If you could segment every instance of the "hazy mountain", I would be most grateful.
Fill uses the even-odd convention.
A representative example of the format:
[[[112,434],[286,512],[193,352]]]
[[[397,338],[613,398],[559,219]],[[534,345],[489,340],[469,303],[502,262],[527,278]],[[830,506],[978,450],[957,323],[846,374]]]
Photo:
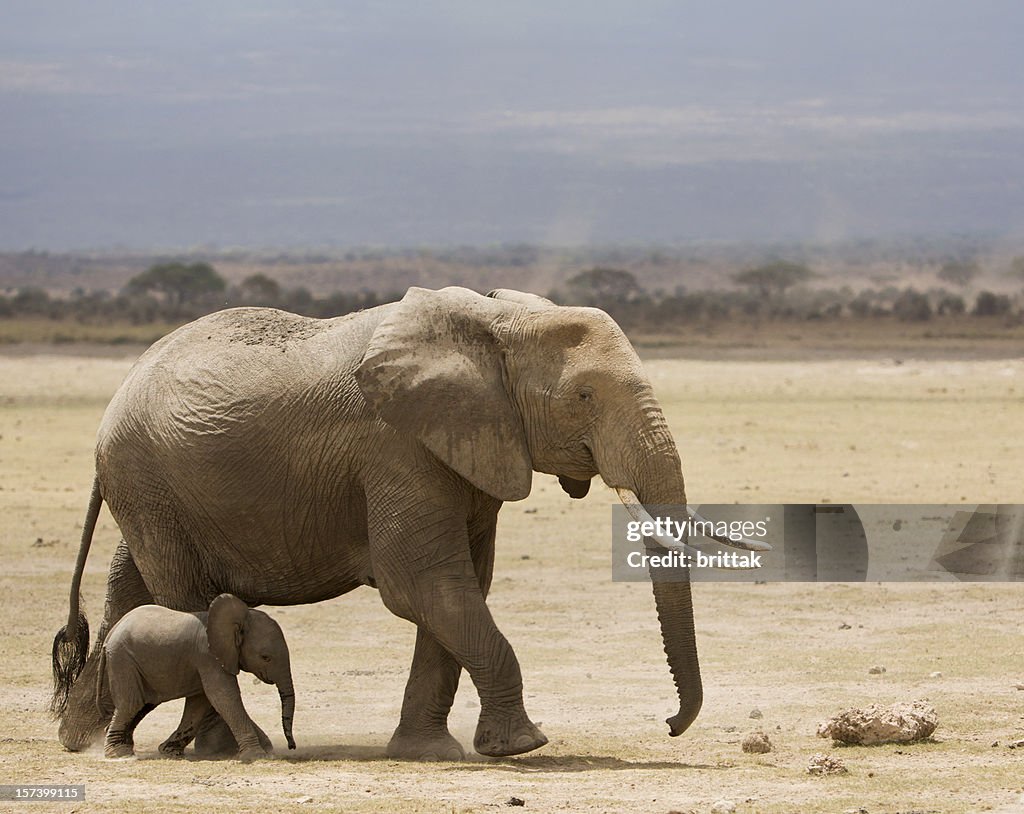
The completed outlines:
[[[1024,7],[1017,2],[744,0],[726,4],[663,2],[344,2],[240,2],[151,4],[59,0],[48,4],[8,3],[0,36],[0,249],[124,246],[429,244],[527,241],[560,244],[625,241],[836,239],[870,235],[1024,232],[1024,56],[1018,46]]]

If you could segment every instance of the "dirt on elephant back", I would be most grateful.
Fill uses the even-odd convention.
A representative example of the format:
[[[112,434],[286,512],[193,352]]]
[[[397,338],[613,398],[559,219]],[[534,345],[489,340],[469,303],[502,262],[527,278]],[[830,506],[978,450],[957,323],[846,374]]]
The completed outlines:
[[[66,615],[68,589],[91,482],[92,445],[101,412],[132,360],[78,355],[0,356],[0,607],[6,624],[0,638],[0,703],[5,711],[0,739],[0,784],[83,784],[86,802],[42,804],[49,811],[489,812],[514,807],[540,812],[707,812],[727,802],[738,812],[926,812],[1024,811],[1024,748],[1009,748],[1024,738],[1024,671],[1021,623],[1024,599],[1020,584],[697,584],[694,593],[705,697],[702,714],[684,736],[669,739],[664,719],[676,710],[648,585],[610,581],[611,491],[596,486],[585,500],[570,501],[551,477],[536,475],[530,499],[503,507],[490,608],[522,662],[527,709],[551,741],[547,747],[519,758],[440,764],[397,763],[383,751],[398,716],[414,639],[413,627],[389,614],[368,587],[319,605],[267,609],[289,637],[297,697],[294,753],[284,749],[276,691],[241,675],[247,708],[278,746],[278,758],[254,764],[159,758],[156,747],[176,726],[181,702],[168,703],[146,718],[136,733],[137,760],[106,761],[98,748],[77,755],[63,751],[47,713],[50,642]],[[1022,502],[1020,464],[1024,457],[1024,361],[829,359],[811,361],[741,362],[657,359],[647,366],[682,453],[690,498],[697,502]],[[939,725],[928,740],[907,744],[835,747],[816,736],[818,724],[844,710],[920,699],[935,707]],[[85,576],[82,596],[94,627],[102,616],[105,573],[119,534],[104,510]],[[451,731],[469,747],[480,707],[472,684],[464,678],[451,715]],[[819,752],[847,767],[845,773],[808,773]],[[754,731],[769,737],[772,751],[745,753],[740,744]]]

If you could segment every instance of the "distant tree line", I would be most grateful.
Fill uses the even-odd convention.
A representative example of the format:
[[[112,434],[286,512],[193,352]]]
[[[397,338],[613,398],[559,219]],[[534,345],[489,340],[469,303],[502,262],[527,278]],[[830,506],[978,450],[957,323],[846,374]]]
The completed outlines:
[[[159,322],[183,322],[227,307],[246,306],[275,307],[313,317],[332,317],[371,307],[400,298],[402,293],[390,292],[380,294],[371,291],[335,292],[323,297],[316,297],[305,287],[285,288],[264,273],[251,275],[235,286],[229,286],[210,264],[203,262],[189,263],[168,262],[156,264],[134,277],[118,292],[74,290],[69,298],[54,298],[40,288],[23,288],[9,296],[0,296],[0,317],[31,316],[57,320],[72,319],[84,322],[125,321],[138,325]]]
[[[577,273],[547,295],[557,303],[601,307],[627,329],[677,326],[703,320],[778,320],[893,319],[909,322],[924,322],[937,317],[995,317],[1018,321],[1024,319],[1024,296],[981,291],[968,299],[962,290],[975,278],[977,266],[970,263],[948,263],[938,277],[959,288],[961,293],[937,286],[924,291],[892,285],[855,291],[851,287],[827,288],[807,285],[821,276],[803,264],[777,260],[738,271],[732,275],[733,289],[687,291],[682,285],[671,291],[647,291],[630,271],[609,267],[596,267]],[[118,292],[76,290],[70,297],[56,299],[40,288],[26,287],[0,297],[0,318],[29,317],[87,322],[127,322],[137,324],[184,322],[219,309],[237,306],[271,306],[313,317],[333,317],[400,299],[402,292],[340,291],[318,297],[303,287],[285,288],[267,274],[254,274],[231,286],[208,262],[160,262],[134,277]],[[1024,280],[1024,263],[1019,271]]]
[[[921,291],[907,287],[888,286],[855,291],[851,288],[813,288],[803,285],[820,276],[805,266],[783,261],[775,261],[735,273],[732,279],[740,290],[700,290],[691,292],[680,286],[673,292],[647,292],[630,272],[620,269],[596,268],[578,273],[548,295],[558,303],[594,306],[604,309],[626,328],[658,325],[669,326],[695,320],[726,320],[735,318],[777,320],[831,320],[845,318],[892,318],[907,322],[923,322],[939,316],[962,316],[1024,318],[1024,297],[981,291],[970,301],[961,294],[938,288]]]

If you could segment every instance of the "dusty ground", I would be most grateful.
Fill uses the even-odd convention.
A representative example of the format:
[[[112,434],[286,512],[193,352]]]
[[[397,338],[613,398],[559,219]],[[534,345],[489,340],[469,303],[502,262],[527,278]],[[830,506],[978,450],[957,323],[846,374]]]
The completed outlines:
[[[552,478],[536,475],[533,496],[503,510],[491,607],[524,666],[528,708],[552,742],[534,755],[499,761],[477,758],[457,765],[414,765],[387,761],[383,748],[397,719],[413,638],[413,627],[389,615],[369,588],[317,606],[269,609],[290,637],[298,696],[295,752],[260,764],[157,759],[156,746],[177,722],[178,704],[167,704],[147,719],[137,733],[139,760],[125,762],[63,752],[47,714],[50,640],[66,613],[67,591],[91,479],[91,442],[105,404],[131,360],[69,355],[0,356],[0,615],[7,622],[0,637],[0,783],[85,783],[87,804],[38,804],[43,811],[279,811],[428,812],[501,811],[513,796],[529,811],[643,812],[708,811],[716,800],[731,799],[739,812],[909,812],[1024,811],[1024,750],[1006,747],[1024,736],[1024,643],[1022,586],[1017,585],[697,585],[695,591],[706,706],[685,736],[670,740],[662,719],[676,710],[647,586],[610,582],[610,492],[598,487],[582,502],[569,502]],[[683,454],[691,499],[700,502],[1024,502],[1024,360],[885,360],[818,359],[808,362],[653,360],[648,367]],[[818,723],[846,706],[929,698],[941,720],[932,742],[907,746],[834,748],[814,735]],[[119,535],[104,512],[86,574],[83,597],[95,624],[101,615],[106,565]],[[243,681],[249,709],[282,749],[275,692]],[[479,704],[466,680],[453,710],[452,730],[470,744]],[[818,751],[842,758],[848,775],[810,777],[806,765]],[[776,749],[765,755],[743,754],[739,741],[755,727],[767,731]]]

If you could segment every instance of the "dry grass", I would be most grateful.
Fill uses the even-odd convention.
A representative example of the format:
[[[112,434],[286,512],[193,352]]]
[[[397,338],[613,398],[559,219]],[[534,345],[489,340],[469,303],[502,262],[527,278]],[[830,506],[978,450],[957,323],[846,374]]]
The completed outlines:
[[[104,405],[130,364],[130,359],[25,355],[0,357],[0,613],[6,622],[0,643],[5,730],[0,737],[0,776],[8,783],[86,783],[87,803],[61,806],[61,811],[264,811],[429,812],[498,811],[514,795],[533,811],[641,812],[708,811],[713,800],[731,798],[743,812],[837,812],[864,806],[869,812],[1020,810],[1024,749],[1008,750],[1007,742],[1024,737],[1020,619],[1024,605],[1019,585],[698,585],[695,589],[706,697],[703,714],[683,737],[669,740],[662,719],[675,710],[648,588],[610,581],[610,493],[598,487],[580,503],[567,500],[551,477],[537,475],[532,497],[503,509],[491,607],[523,663],[528,709],[552,740],[548,747],[519,759],[438,766],[388,762],[382,750],[397,719],[413,638],[412,627],[389,615],[369,588],[320,605],[271,609],[291,641],[297,686],[296,752],[259,764],[157,759],[156,746],[177,722],[178,704],[167,704],[148,718],[137,733],[139,760],[124,762],[62,751],[46,713],[49,644],[66,611],[66,595],[91,479],[91,444]],[[682,451],[691,499],[699,501],[1022,502],[1020,463],[1024,458],[1024,362],[1009,360],[892,360],[739,362],[655,360],[648,367]],[[816,724],[846,705],[928,697],[941,716],[934,741],[913,746],[834,749],[814,736]],[[101,615],[106,565],[119,535],[104,512],[85,576],[84,597],[93,621]],[[248,707],[281,748],[275,692],[243,681]],[[452,712],[452,730],[469,744],[478,707],[471,683],[465,679]],[[849,775],[811,778],[805,766],[821,750],[844,759]],[[776,748],[767,755],[743,755],[738,741],[755,726],[768,732]],[[866,673],[873,663],[887,666],[884,676]],[[754,705],[765,713],[761,722],[747,718]]]

